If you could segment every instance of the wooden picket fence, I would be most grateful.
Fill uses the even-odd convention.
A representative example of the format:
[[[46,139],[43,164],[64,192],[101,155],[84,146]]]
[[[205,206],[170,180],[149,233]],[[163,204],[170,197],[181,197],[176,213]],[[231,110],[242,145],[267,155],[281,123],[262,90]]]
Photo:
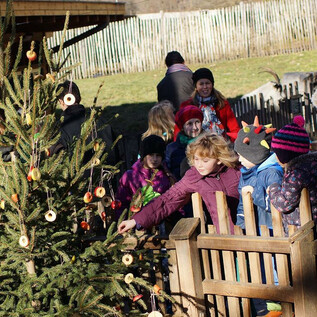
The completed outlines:
[[[254,118],[257,114],[260,123],[265,124],[272,123],[273,127],[279,129],[283,127],[283,126],[292,122],[294,116],[300,114],[304,117],[306,123],[305,127],[310,136],[311,140],[317,140],[317,108],[311,105],[311,96],[316,88],[317,80],[316,76],[311,76],[306,79],[304,85],[305,89],[303,94],[299,94],[298,87],[298,82],[295,82],[287,86],[283,85],[283,90],[286,97],[285,99],[279,102],[279,110],[276,110],[274,106],[270,104],[270,101],[264,102],[262,95],[251,97],[237,101],[232,107],[237,119],[239,122],[244,121],[250,124],[253,123]],[[257,104],[256,100],[260,100],[260,104]]]
[[[215,316],[243,317],[251,316],[251,306],[250,299],[258,298],[281,302],[283,317],[311,317],[316,316],[317,306],[317,277],[316,258],[317,252],[316,227],[312,220],[308,191],[304,188],[299,205],[302,225],[297,231],[294,226],[289,226],[289,237],[284,236],[281,214],[272,206],[273,236],[270,236],[269,229],[265,226],[261,226],[262,236],[257,236],[252,199],[250,193],[243,197],[245,220],[245,234],[238,225],[234,227],[235,235],[230,235],[226,198],[222,192],[216,192],[220,233],[216,233],[215,225],[206,225],[201,198],[196,192],[192,197],[194,212],[194,218],[183,218],[176,225],[168,237],[145,236],[139,240],[131,237],[126,240],[132,249],[143,241],[143,247],[159,251],[162,248],[167,248],[169,255],[171,292],[175,300],[174,306],[174,316],[188,316],[192,317]],[[273,272],[275,262],[278,276],[278,285],[274,285]],[[158,283],[163,287],[162,277],[157,273]],[[262,281],[263,269],[266,277],[266,283]],[[164,314],[164,304],[160,308]]]

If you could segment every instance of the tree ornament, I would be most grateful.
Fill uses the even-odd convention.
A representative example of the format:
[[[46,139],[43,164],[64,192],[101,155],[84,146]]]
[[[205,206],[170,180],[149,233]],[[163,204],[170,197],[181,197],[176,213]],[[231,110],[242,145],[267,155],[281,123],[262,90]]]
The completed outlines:
[[[133,297],[133,302],[135,302],[141,299],[143,296],[142,294],[139,294]]]
[[[26,235],[22,235],[19,240],[19,242],[20,246],[26,248],[29,244],[29,240],[27,236]]]
[[[120,209],[122,204],[120,200],[113,200],[111,203],[111,207],[113,210],[117,210]]]
[[[99,198],[103,198],[101,197],[105,196],[106,192],[105,188],[101,186],[97,186],[99,187],[96,187],[94,191],[94,195]]]
[[[54,222],[56,219],[56,213],[52,210],[48,210],[50,211],[47,211],[45,215],[45,219],[49,222]]]
[[[18,194],[16,193],[14,194],[12,194],[11,197],[12,201],[16,203],[18,202],[19,198],[18,199]]]
[[[139,260],[142,261],[143,261],[144,258],[143,253],[140,253],[139,256]]]
[[[134,275],[132,273],[128,273],[128,275],[127,273],[124,279],[124,280],[126,284],[130,284],[133,280],[134,279]]]
[[[72,264],[75,262],[76,258],[76,257],[77,256],[73,255],[70,261],[71,265]]]
[[[122,258],[122,262],[127,266],[131,265],[133,262],[133,256],[130,254],[125,254]]]
[[[102,211],[101,214],[101,218],[104,222],[106,219],[106,215],[105,211]]]
[[[30,183],[32,180],[32,171],[34,167],[32,166],[31,165],[29,172],[27,176],[27,179]]]
[[[5,200],[3,199],[1,199],[0,203],[0,207],[1,209],[5,209]]]
[[[155,293],[159,295],[161,291],[161,289],[156,283],[153,288]]]
[[[92,192],[86,192],[84,196],[84,198],[83,198],[85,203],[90,203],[92,201],[93,197],[94,196],[90,193]]]
[[[41,174],[38,168],[34,168],[31,170],[31,174],[32,180],[36,181],[40,180],[41,176]]]
[[[96,141],[94,144],[93,148],[96,153],[98,151],[100,147],[99,142]]]
[[[150,317],[163,317],[163,315],[158,311],[153,311],[147,316]]]
[[[103,200],[101,201],[104,207],[110,207],[112,202],[112,198],[109,196],[105,196],[101,199]]]
[[[75,102],[75,98],[73,94],[69,93],[65,95],[63,99],[64,103],[68,106],[70,106],[74,104]]]
[[[130,207],[130,211],[134,213],[136,213],[140,211],[141,209],[142,208],[135,205],[134,205]]]
[[[80,224],[81,228],[86,231],[90,230],[90,226],[86,221],[82,221]]]
[[[26,124],[30,126],[32,123],[32,121],[30,113],[27,113],[25,116],[25,118]]]
[[[50,153],[49,149],[46,149],[44,150],[47,157],[51,156],[50,155]]]
[[[28,60],[32,62],[33,61],[37,58],[37,55],[35,51],[33,50],[28,50],[26,53],[26,55],[28,59]]]

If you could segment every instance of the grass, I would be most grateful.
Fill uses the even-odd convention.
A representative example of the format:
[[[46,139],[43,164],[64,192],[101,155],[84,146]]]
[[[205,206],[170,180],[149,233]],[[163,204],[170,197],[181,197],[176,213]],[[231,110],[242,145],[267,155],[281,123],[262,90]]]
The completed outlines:
[[[156,102],[156,86],[164,76],[166,69],[157,69],[159,70],[128,74],[120,74],[76,81],[81,91],[83,104],[86,106],[91,106],[98,89],[99,85],[103,83],[96,105],[105,109],[105,115],[109,118],[117,112],[120,116],[112,122],[112,126],[117,133],[121,133],[125,135],[143,133],[147,128],[147,114],[149,110]],[[236,99],[269,81],[274,79],[267,73],[259,73],[261,67],[267,67],[271,68],[281,77],[285,72],[306,71],[317,71],[317,50],[310,51],[291,54],[244,59],[229,61],[216,62],[212,64],[203,64],[187,65],[193,70],[202,67],[207,67],[211,69],[214,75],[215,81],[215,87],[219,90],[232,102]]]

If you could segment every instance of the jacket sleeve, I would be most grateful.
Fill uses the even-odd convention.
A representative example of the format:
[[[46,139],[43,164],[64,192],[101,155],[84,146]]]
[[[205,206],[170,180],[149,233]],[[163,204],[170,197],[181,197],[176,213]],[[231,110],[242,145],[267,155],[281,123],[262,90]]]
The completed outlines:
[[[254,190],[253,195],[252,193],[253,202],[255,205],[269,212],[270,212],[270,201],[266,191],[267,189],[270,185],[275,183],[280,185],[282,182],[283,177],[283,173],[282,171],[275,168],[268,168],[267,170],[263,171],[262,177],[259,177],[258,181],[262,183],[262,186],[257,186],[257,190]]]
[[[269,195],[270,200],[273,205],[279,212],[290,213],[299,205],[300,198],[302,187],[303,189],[302,183],[300,180],[300,172],[297,170],[292,170],[285,173],[283,180],[281,185],[277,183],[275,183],[270,186]]]
[[[187,203],[191,193],[191,192],[182,180],[178,182],[162,195],[154,199],[150,202],[139,212],[133,217],[137,224],[138,225],[146,229],[148,229],[158,224],[174,212],[180,209]]]
[[[121,215],[125,208],[128,208],[132,199],[133,195],[133,193],[129,185],[129,179],[128,175],[129,171],[126,171],[122,176],[119,181],[119,183],[115,198],[121,202],[121,207],[117,210],[115,212],[116,219],[119,219],[120,215]]]
[[[224,114],[224,116],[220,115],[221,118],[219,118],[221,122],[224,126],[226,130],[226,132],[236,132],[238,133],[240,129],[238,122],[234,113],[228,101],[226,99],[225,102],[225,107],[223,108]]]

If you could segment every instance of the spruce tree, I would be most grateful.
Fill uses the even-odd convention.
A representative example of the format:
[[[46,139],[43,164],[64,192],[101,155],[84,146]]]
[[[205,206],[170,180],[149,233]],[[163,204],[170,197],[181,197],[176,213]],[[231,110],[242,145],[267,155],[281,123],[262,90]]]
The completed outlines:
[[[9,161],[0,156],[0,316],[115,316],[124,316],[122,308],[128,301],[129,307],[129,316],[140,316],[142,311],[146,311],[147,305],[140,297],[145,290],[152,291],[154,284],[144,278],[144,273],[150,269],[150,263],[157,262],[152,253],[137,249],[126,252],[123,238],[117,234],[117,224],[108,222],[108,214],[112,212],[109,206],[113,196],[109,194],[109,186],[104,193],[104,187],[119,170],[119,164],[114,166],[108,165],[104,142],[97,137],[96,124],[100,112],[93,106],[81,130],[81,137],[74,141],[70,152],[64,150],[55,155],[50,155],[48,149],[59,140],[59,121],[56,115],[58,88],[58,84],[71,74],[71,69],[63,69],[61,58],[62,44],[56,57],[48,50],[45,39],[37,49],[32,41],[31,48],[23,48],[21,37],[17,55],[11,56],[11,49],[14,39],[14,14],[9,0],[6,14],[0,25],[0,108],[5,114],[0,123],[4,129],[0,137],[0,147],[11,147]],[[102,220],[104,234],[103,238],[94,239],[90,220],[97,217]],[[28,64],[21,70],[21,63],[22,52],[28,49]],[[45,75],[40,65],[48,65],[49,72]],[[99,187],[101,197],[95,197],[94,192],[95,187]],[[10,29],[11,37],[7,42],[5,34]],[[87,192],[92,193],[92,202],[87,196],[83,199]],[[103,201],[106,210],[98,208]],[[161,291],[160,299],[166,295]],[[66,30],[68,18],[66,16],[65,29]],[[35,60],[33,53],[37,50]]]

